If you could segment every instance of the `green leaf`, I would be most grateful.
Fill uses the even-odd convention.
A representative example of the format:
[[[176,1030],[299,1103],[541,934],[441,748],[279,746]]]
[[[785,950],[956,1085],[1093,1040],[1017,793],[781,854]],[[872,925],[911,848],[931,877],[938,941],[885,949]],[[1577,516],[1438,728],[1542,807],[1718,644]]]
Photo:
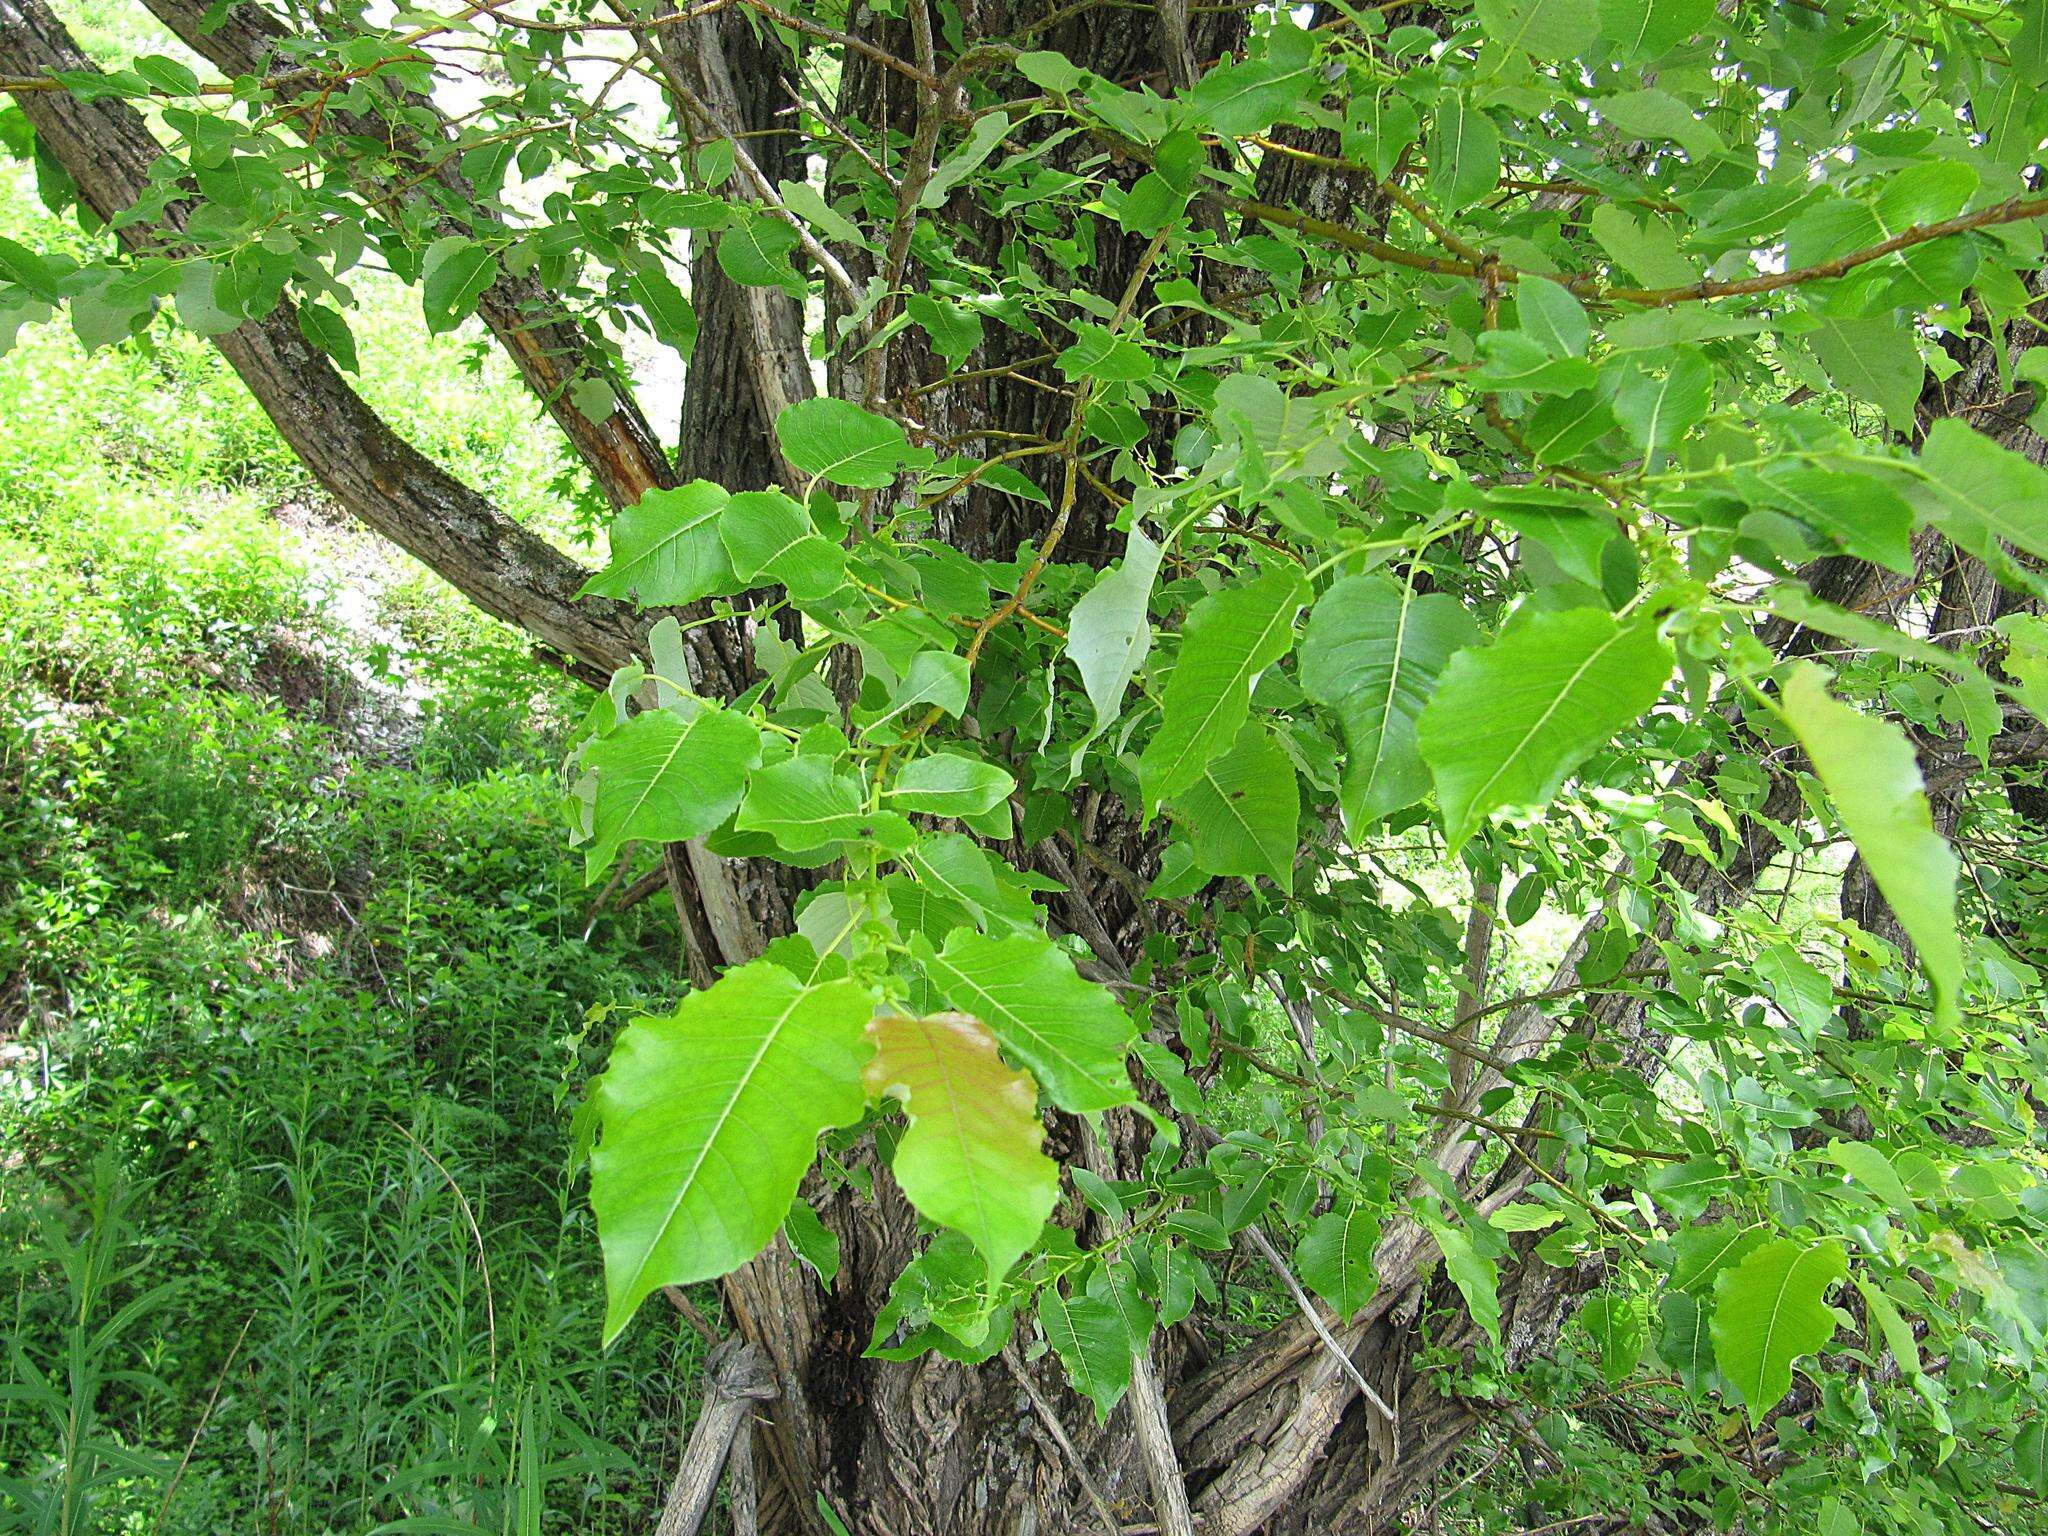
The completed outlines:
[[[1301,645],[1300,680],[1307,695],[1337,711],[1348,749],[1341,797],[1346,822],[1353,832],[1420,799],[1429,790],[1429,773],[1416,744],[1416,723],[1452,654],[1479,639],[1476,623],[1456,600],[1442,594],[1416,594],[1411,586],[1376,574],[1346,577],[1333,584],[1313,608]]]
[[[950,753],[934,753],[911,761],[887,787],[887,799],[896,810],[952,817],[975,816],[990,810],[1007,799],[1015,786],[1015,778],[1004,769],[980,760]]]
[[[645,710],[587,746],[583,761],[598,777],[592,816],[592,836],[586,850],[586,879],[594,879],[611,865],[620,847],[630,839],[659,844],[701,837],[722,823],[739,804],[749,771],[760,759],[760,733],[745,716],[700,702],[687,719],[669,709]]]
[[[1499,134],[1490,118],[1472,102],[1468,92],[1452,88],[1440,98],[1427,140],[1430,192],[1441,213],[1458,214],[1493,191],[1499,180],[1501,165]]]
[[[1826,317],[1808,339],[1816,357],[1838,387],[1857,398],[1879,406],[1893,431],[1911,431],[1925,370],[1911,324],[1892,314],[1867,317]]]
[[[1543,397],[1523,430],[1532,455],[1544,463],[1564,464],[1619,425],[1609,405],[1596,390],[1588,389],[1566,397]]]
[[[1105,989],[1080,977],[1068,956],[1037,932],[993,939],[965,931],[951,935],[942,954],[914,945],[918,959],[938,992],[954,1010],[974,1015],[991,1029],[1009,1056],[1025,1063],[1055,1105],[1081,1114],[1133,1101],[1124,1058],[1135,1029],[1130,1019]]]
[[[1659,1358],[1676,1372],[1689,1392],[1701,1392],[1713,1367],[1710,1332],[1711,1314],[1695,1294],[1682,1291],[1665,1291],[1657,1300],[1658,1324],[1656,1347]]]
[[[1464,1298],[1470,1314],[1498,1348],[1501,1340],[1501,1315],[1498,1294],[1498,1268],[1493,1260],[1479,1253],[1465,1233],[1425,1208],[1414,1213],[1434,1239],[1444,1259],[1446,1271]]]
[[[1959,421],[1944,418],[1930,429],[1918,459],[1930,491],[1927,513],[1941,531],[1998,570],[2011,564],[1998,545],[2001,540],[2032,556],[2048,560],[2048,473],[2021,455],[2004,448]]]
[[[1381,1229],[1378,1213],[1361,1202],[1352,1202],[1345,1211],[1332,1210],[1316,1218],[1295,1248],[1294,1264],[1304,1285],[1347,1322],[1370,1301],[1378,1286],[1373,1260]]]
[[[870,1096],[900,1098],[909,1124],[889,1165],[900,1188],[920,1214],[966,1235],[986,1258],[991,1283],[998,1282],[1037,1239],[1058,1196],[1058,1169],[1040,1148],[1044,1132],[1034,1082],[1002,1061],[993,1036],[979,1020],[965,1014],[938,1014],[917,1018],[883,1015],[868,1026],[877,1051],[864,1072]]]
[[[1725,1267],[1737,1265],[1766,1240],[1758,1228],[1730,1221],[1694,1224],[1678,1232],[1671,1242],[1673,1260],[1669,1284],[1677,1290],[1699,1293],[1709,1290]]]
[[[900,424],[836,398],[818,397],[788,406],[777,419],[775,431],[785,457],[798,471],[839,485],[864,489],[883,489],[904,469],[930,461],[928,451],[912,449]]]
[[[909,318],[927,332],[935,353],[956,367],[965,360],[983,340],[984,328],[980,315],[972,309],[926,293],[909,295],[905,305]]]
[[[1996,620],[1995,628],[2008,644],[2003,666],[2021,703],[2041,721],[2048,722],[2048,621],[2035,614],[2013,613]]]
[[[1249,881],[1263,875],[1272,878],[1282,891],[1291,894],[1299,821],[1299,788],[1291,760],[1269,731],[1257,720],[1246,720],[1232,749],[1202,767],[1196,781],[1171,801],[1173,816],[1188,827],[1196,866],[1212,875],[1241,877]]]
[[[1636,60],[1658,57],[1679,43],[1710,28],[1715,18],[1714,0],[1598,0],[1599,34],[1612,46],[1617,59]]]
[[[1515,295],[1520,330],[1538,340],[1551,355],[1563,357],[1584,357],[1590,340],[1590,322],[1582,305],[1565,287],[1540,276],[1527,275],[1516,284]]]
[[[1990,686],[1983,672],[1964,655],[1858,613],[1835,607],[1813,596],[1805,587],[1786,583],[1769,592],[1766,599],[1770,612],[1858,647],[1890,655],[1942,673],[1968,686]]]
[[[1106,1301],[1118,1317],[1128,1350],[1134,1355],[1146,1349],[1157,1320],[1157,1312],[1140,1292],[1135,1267],[1128,1255],[1105,1260],[1094,1267],[1086,1285],[1087,1295]]]
[[[200,91],[199,78],[188,66],[172,58],[158,54],[147,54],[134,59],[134,71],[156,89],[174,95],[194,95]]]
[[[861,228],[830,205],[820,191],[807,182],[784,179],[778,182],[778,191],[786,207],[810,226],[813,232],[828,240],[854,244],[863,243]]]
[[[1682,1222],[1688,1223],[1697,1219],[1714,1200],[1727,1197],[1736,1178],[1718,1156],[1700,1154],[1678,1163],[1664,1163],[1650,1176],[1646,1187],[1656,1200]]]
[[[2037,1416],[2023,1426],[2013,1442],[2013,1465],[2015,1473],[2037,1497],[2048,1497],[2048,1420]]]
[[[939,208],[951,194],[953,188],[979,168],[988,158],[1010,130],[1011,124],[1004,111],[988,111],[975,118],[967,140],[936,167],[918,199],[918,207],[928,210]]]
[[[1094,713],[1094,724],[1072,753],[1069,773],[1077,773],[1084,752],[1120,713],[1125,692],[1150,650],[1151,638],[1148,605],[1163,552],[1141,529],[1133,525],[1123,561],[1100,575],[1090,590],[1075,603],[1068,620],[1065,651],[1079,671]]]
[[[1226,588],[1194,604],[1184,625],[1179,656],[1162,694],[1162,723],[1143,750],[1139,771],[1147,812],[1193,785],[1202,768],[1235,740],[1248,715],[1251,686],[1260,671],[1278,661],[1292,646],[1294,616],[1308,594],[1295,570],[1282,566],[1246,584]]]
[[[1608,255],[1642,284],[1654,287],[1679,286],[1699,280],[1701,273],[1678,252],[1677,241],[1669,226],[1657,214],[1645,214],[1640,222],[1633,214],[1613,203],[1602,203],[1593,210],[1590,220],[1591,233]]]
[[[723,274],[741,286],[777,287],[797,298],[803,294],[803,283],[790,264],[790,254],[801,243],[801,236],[793,226],[781,218],[749,210],[735,209],[732,221],[717,237],[714,257]]]
[[[821,1285],[830,1288],[840,1269],[841,1247],[838,1236],[825,1225],[808,1202],[800,1198],[793,1201],[783,1223],[783,1234],[795,1256],[814,1271]]]
[[[740,589],[717,525],[729,499],[723,487],[698,479],[678,488],[649,490],[638,503],[619,512],[610,529],[611,560],[604,569],[587,580],[578,596],[598,595],[637,602],[641,607],[686,604],[707,596],[729,594]]]
[[[1318,96],[1316,66],[1311,57],[1297,63],[1270,58],[1226,62],[1196,81],[1186,96],[1191,125],[1207,128],[1221,135],[1236,137],[1259,134],[1293,112],[1297,105]]]
[[[1087,79],[1087,72],[1077,67],[1063,54],[1048,50],[1019,53],[1014,66],[1030,82],[1047,91],[1064,93],[1073,91]]]
[[[1641,618],[1624,627],[1599,609],[1540,613],[1513,624],[1491,647],[1463,650],[1453,657],[1417,725],[1419,748],[1434,777],[1447,838],[1454,850],[1463,846],[1490,813],[1503,807],[1538,807],[1548,803],[1576,767],[1658,700],[1674,661],[1652,622]]]
[[[738,830],[766,832],[785,851],[802,852],[842,841],[854,841],[873,836],[876,820],[864,812],[862,786],[857,776],[824,757],[796,756],[754,772],[735,823]]]
[[[977,1364],[997,1354],[1014,1329],[1014,1311],[1005,1297],[991,1306],[985,1279],[986,1263],[964,1236],[942,1228],[924,1251],[904,1267],[891,1286],[887,1301],[876,1317],[866,1355],[883,1360],[908,1360],[934,1348],[949,1359]],[[905,1339],[899,1344],[886,1343],[901,1331]]]
[[[1826,1155],[1867,1191],[1901,1214],[1910,1215],[1918,1209],[1903,1181],[1882,1149],[1869,1142],[1831,1140],[1823,1150]]]
[[[607,1280],[606,1344],[616,1338],[642,1299],[663,1285],[691,1283],[727,1274],[763,1250],[783,1222],[823,1131],[859,1120],[867,1102],[861,1079],[873,999],[850,978],[809,985],[776,964],[760,961],[729,972],[710,988],[689,994],[671,1016],[639,1020],[621,1033],[593,1096],[603,1136],[592,1160],[592,1193]]]
[[[896,733],[883,730],[898,721],[912,727],[934,708],[950,716],[959,716],[966,707],[971,687],[971,673],[965,658],[946,651],[926,650],[913,655],[881,712],[862,726],[865,733],[880,740]]]
[[[1089,378],[1109,382],[1133,382],[1151,377],[1155,365],[1150,355],[1137,342],[1123,338],[1104,326],[1085,321],[1075,323],[1076,342],[1059,354],[1057,364],[1069,379]]]
[[[305,302],[298,307],[298,321],[301,332],[307,341],[329,356],[339,368],[351,373],[359,372],[359,359],[353,334],[346,320],[339,312],[321,303]]]
[[[1681,146],[1693,161],[1706,161],[1725,152],[1726,146],[1711,124],[1695,116],[1691,106],[1662,90],[1647,89],[1598,98],[1594,105],[1603,117],[1626,135],[1651,141],[1666,139]]]
[[[49,259],[10,239],[0,236],[0,280],[20,285],[36,297],[47,302],[53,302],[60,296],[56,286],[58,270]]]
[[[1481,21],[1487,41],[1519,49],[1542,61],[1572,59],[1583,53],[1596,24],[1593,0],[1475,0],[1474,15]]]
[[[221,305],[220,298],[226,285],[218,280],[218,270],[213,262],[202,259],[187,263],[176,291],[175,303],[180,323],[197,335],[209,338],[232,331],[243,323],[245,317]],[[319,306],[304,306],[301,311],[300,328],[309,341],[314,339],[307,329],[303,309]]]
[[[636,269],[627,280],[627,294],[640,307],[657,339],[672,348],[686,361],[691,357],[698,331],[694,309],[676,284],[659,268],[650,264]]]
[[[737,580],[752,583],[765,578],[783,585],[796,603],[818,602],[844,584],[846,563],[845,550],[816,531],[807,510],[784,492],[769,490],[732,495],[718,521],[718,530]]]
[[[1794,516],[1837,543],[1849,553],[1905,574],[1914,569],[1910,541],[1913,519],[1910,504],[1890,486],[1872,476],[1801,464],[1772,466],[1758,474],[1769,504]]]
[[[576,410],[593,423],[603,423],[615,413],[618,407],[617,396],[611,384],[602,377],[584,375],[576,379],[569,387],[569,400]]]
[[[1933,990],[1938,1028],[1953,1029],[1959,1020],[1958,1001],[1964,960],[1954,912],[1959,863],[1945,840],[1934,831],[1915,751],[1905,735],[1891,723],[1860,713],[1828,696],[1824,670],[1810,663],[1796,667],[1783,690],[1782,707],[1874,880],[1915,946]]]
[[[1610,403],[1613,413],[1651,469],[1659,458],[1670,453],[1687,432],[1706,417],[1714,384],[1712,368],[1698,351],[1685,350],[1678,352],[1662,376],[1639,367],[1616,371],[1617,386]]]
[[[1485,390],[1540,394],[1574,394],[1592,386],[1598,378],[1591,364],[1583,359],[1557,356],[1535,337],[1521,331],[1496,331],[1483,334],[1478,340],[1482,368],[1469,377],[1474,386]]]
[[[1048,1343],[1061,1362],[1074,1389],[1093,1402],[1098,1422],[1103,1424],[1130,1384],[1133,1357],[1124,1321],[1111,1303],[1094,1295],[1083,1294],[1070,1299],[1060,1295],[1056,1287],[1048,1286],[1038,1297],[1038,1321]]]
[[[1909,1376],[1921,1376],[1923,1368],[1919,1345],[1913,1330],[1890,1297],[1879,1285],[1864,1277],[1857,1277],[1855,1284],[1865,1299],[1868,1316],[1877,1326],[1877,1331],[1902,1371]]]
[[[499,261],[489,250],[468,237],[453,235],[435,241],[426,251],[422,263],[422,303],[429,331],[436,334],[451,331],[474,311],[478,298],[499,279]]]
[[[1579,1320],[1598,1350],[1603,1380],[1612,1385],[1627,1379],[1638,1364],[1647,1339],[1643,1316],[1633,1299],[1603,1292],[1589,1299],[1581,1311]]]
[[[1831,1240],[1806,1245],[1791,1239],[1776,1239],[1756,1249],[1739,1266],[1723,1271],[1716,1283],[1716,1307],[1711,1327],[1716,1363],[1742,1400],[1753,1428],[1790,1390],[1793,1361],[1824,1348],[1837,1330],[1837,1316],[1824,1300],[1827,1291],[1848,1273],[1841,1245]]]

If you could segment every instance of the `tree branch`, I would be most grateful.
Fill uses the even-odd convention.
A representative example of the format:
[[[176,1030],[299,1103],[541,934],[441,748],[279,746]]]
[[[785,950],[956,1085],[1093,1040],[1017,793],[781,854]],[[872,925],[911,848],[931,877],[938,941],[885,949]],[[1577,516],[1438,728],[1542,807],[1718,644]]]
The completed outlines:
[[[314,478],[353,516],[411,553],[486,612],[526,630],[557,650],[607,674],[635,656],[646,623],[624,603],[576,597],[587,573],[553,546],[511,520],[403,441],[341,378],[331,362],[301,335],[295,309],[285,301],[266,316],[213,339]],[[139,113],[117,98],[87,103],[67,92],[30,95],[21,102],[43,145],[69,173],[89,207],[109,222],[140,198],[160,151]],[[31,72],[98,72],[42,0],[0,0],[0,68]],[[174,203],[161,230],[131,223],[118,231],[129,250],[178,255],[183,209]]]

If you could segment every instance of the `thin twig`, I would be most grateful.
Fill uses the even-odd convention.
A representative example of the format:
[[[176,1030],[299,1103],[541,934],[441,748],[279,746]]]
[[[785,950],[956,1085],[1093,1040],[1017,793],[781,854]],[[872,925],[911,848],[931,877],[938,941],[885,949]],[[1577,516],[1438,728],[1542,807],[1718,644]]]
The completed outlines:
[[[223,1364],[174,1473],[168,1484],[152,1529],[152,1536],[161,1529],[174,1497],[218,1399],[227,1374],[236,1358],[256,1315],[252,1310],[239,1332]]]
[[[1283,1258],[1260,1227],[1254,1223],[1242,1229],[1244,1235],[1260,1252],[1282,1281],[1325,1349],[1359,1391],[1380,1413],[1389,1425],[1398,1427],[1397,1416],[1359,1371],[1349,1354],[1337,1341]]]
[[[1072,1443],[1052,1406],[1039,1390],[1024,1368],[1012,1343],[1005,1343],[1001,1351],[1001,1357],[1059,1448],[1069,1461],[1072,1470],[1084,1493],[1110,1536],[1119,1536],[1120,1524]]]

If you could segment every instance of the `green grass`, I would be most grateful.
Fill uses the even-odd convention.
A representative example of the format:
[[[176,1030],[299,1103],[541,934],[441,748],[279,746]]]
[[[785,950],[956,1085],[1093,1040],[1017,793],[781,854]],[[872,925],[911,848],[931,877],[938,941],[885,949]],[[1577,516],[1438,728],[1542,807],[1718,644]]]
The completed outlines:
[[[318,498],[253,404],[210,348],[161,327],[154,346],[84,356],[61,323],[26,331],[0,368],[0,1061],[0,1532],[620,1532],[650,1529],[699,1345],[652,1315],[604,1354],[599,1253],[570,1159],[570,1111],[618,1012],[671,997],[678,965],[672,923],[655,907],[586,925],[586,893],[561,823],[559,722],[572,712],[568,686],[426,575],[304,512]],[[406,307],[379,291],[359,316],[367,392],[413,440],[522,517],[560,533],[582,526],[588,503],[514,380],[464,339],[427,339]],[[81,238],[40,214],[14,167],[0,167],[0,231],[44,246]],[[340,598],[337,571],[368,585],[371,633]]]

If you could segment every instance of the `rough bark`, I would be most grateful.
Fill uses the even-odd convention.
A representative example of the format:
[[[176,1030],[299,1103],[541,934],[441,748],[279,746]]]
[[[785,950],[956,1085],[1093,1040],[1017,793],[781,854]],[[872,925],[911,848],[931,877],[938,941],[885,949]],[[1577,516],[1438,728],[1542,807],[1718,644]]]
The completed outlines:
[[[678,457],[689,473],[740,491],[766,488],[783,477],[772,429],[776,410],[773,396],[795,401],[813,394],[806,361],[801,309],[787,294],[765,289],[741,290],[716,263],[714,241],[698,236],[693,243],[689,285],[700,323],[699,347],[691,365],[680,418]],[[664,30],[655,40],[665,64],[689,77],[698,95],[718,108],[731,130],[746,135],[747,150],[764,177],[773,182],[805,176],[802,159],[776,131],[789,100],[783,81],[794,65],[770,37],[759,34],[739,15],[730,11]],[[756,342],[767,332],[767,357]]]

